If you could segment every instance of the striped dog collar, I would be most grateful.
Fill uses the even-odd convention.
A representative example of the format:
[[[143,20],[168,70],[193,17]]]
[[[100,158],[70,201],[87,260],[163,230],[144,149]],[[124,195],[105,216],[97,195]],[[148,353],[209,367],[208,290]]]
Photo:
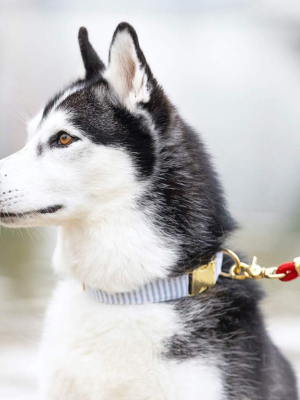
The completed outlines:
[[[172,278],[159,279],[150,282],[142,286],[140,289],[129,292],[119,293],[109,293],[99,289],[96,289],[84,284],[83,287],[90,297],[102,303],[120,305],[129,305],[164,302],[198,294],[209,287],[215,284],[221,272],[223,257],[223,252],[218,252],[212,260],[207,264],[201,266],[190,273],[180,276]]]

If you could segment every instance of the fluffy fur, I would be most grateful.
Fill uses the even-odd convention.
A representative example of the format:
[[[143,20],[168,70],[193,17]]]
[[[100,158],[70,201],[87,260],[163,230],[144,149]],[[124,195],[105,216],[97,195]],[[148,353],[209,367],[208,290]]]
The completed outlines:
[[[297,395],[294,375],[289,365],[268,338],[257,303],[260,297],[256,284],[231,282],[220,279],[216,287],[198,296],[166,303],[135,306],[104,305],[90,299],[81,289],[81,281],[111,293],[130,291],[154,279],[182,274],[209,260],[220,247],[235,225],[228,211],[218,179],[198,134],[183,121],[155,79],[140,47],[136,33],[129,24],[121,23],[113,35],[107,69],[91,45],[85,28],[80,29],[79,42],[86,73],[86,77],[71,84],[52,99],[29,125],[29,141],[23,150],[0,162],[0,223],[9,227],[53,224],[59,226],[58,239],[53,265],[65,278],[55,292],[47,315],[41,355],[41,399],[48,400],[119,400],[123,399],[140,400],[195,400],[203,397],[207,400],[296,400]],[[71,135],[71,142],[65,146],[59,143],[62,132]]]

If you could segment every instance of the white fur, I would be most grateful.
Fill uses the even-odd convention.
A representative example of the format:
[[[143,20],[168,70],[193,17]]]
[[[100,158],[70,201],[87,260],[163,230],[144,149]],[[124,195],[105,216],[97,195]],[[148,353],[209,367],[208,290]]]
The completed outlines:
[[[54,295],[52,303],[49,309],[42,351],[41,388],[41,400],[56,400],[60,399],[77,400],[192,400],[200,399],[211,400],[222,400],[221,380],[215,361],[196,359],[185,362],[164,359],[161,354],[165,349],[165,341],[174,334],[182,332],[182,326],[171,304],[152,304],[137,306],[123,306],[100,304],[89,298],[81,289],[79,282],[68,281],[60,284]]]
[[[54,264],[57,271],[69,271],[74,276],[93,287],[100,288],[110,293],[130,291],[135,289],[153,279],[166,277],[169,267],[176,259],[176,253],[165,240],[158,235],[146,216],[139,211],[128,201],[129,205],[123,206],[113,204],[111,210],[107,209],[103,211],[99,208],[99,213],[87,219],[78,219],[65,224],[59,229],[58,242],[54,257]]]

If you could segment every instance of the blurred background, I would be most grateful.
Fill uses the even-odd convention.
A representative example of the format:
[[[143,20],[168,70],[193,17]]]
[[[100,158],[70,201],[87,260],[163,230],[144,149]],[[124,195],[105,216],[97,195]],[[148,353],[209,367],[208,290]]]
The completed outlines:
[[[248,256],[257,255],[260,264],[264,266],[278,265],[300,255],[300,2],[296,0],[151,0],[103,1],[99,0],[71,1],[0,0],[0,159],[22,148],[26,139],[26,120],[35,114],[50,96],[76,76],[82,68],[77,41],[78,28],[83,25],[89,29],[90,38],[103,60],[107,60],[109,44],[116,25],[123,20],[131,23],[137,30],[142,48],[155,75],[186,120],[201,132],[223,181],[231,211],[240,224],[240,229],[230,240],[229,247],[245,251]],[[56,279],[51,268],[51,257],[55,243],[55,229],[10,230],[1,228],[0,247],[0,399],[36,399],[37,352],[45,308]],[[263,305],[270,334],[293,364],[300,379],[300,280],[291,283],[263,282],[268,295]]]

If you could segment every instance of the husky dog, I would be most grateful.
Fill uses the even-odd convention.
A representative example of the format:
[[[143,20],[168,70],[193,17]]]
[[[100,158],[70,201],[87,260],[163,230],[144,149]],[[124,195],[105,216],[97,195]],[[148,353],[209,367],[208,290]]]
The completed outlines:
[[[91,45],[85,27],[79,30],[79,43],[85,69],[85,78],[77,80],[55,96],[29,125],[29,142],[23,149],[0,162],[0,223],[9,227],[59,225],[58,240],[54,256],[54,267],[64,278],[55,291],[47,315],[41,353],[40,399],[49,400],[261,400],[297,400],[297,393],[294,375],[290,366],[268,337],[258,305],[261,293],[255,282],[236,282],[220,277],[216,286],[196,296],[180,296],[170,301],[143,301],[139,304],[121,304],[118,299],[125,294],[129,295],[158,280],[165,282],[179,277],[207,262],[216,254],[235,225],[227,210],[220,184],[206,151],[197,133],[184,122],[155,79],[140,47],[135,30],[128,23],[122,23],[116,28],[110,48],[108,67],[104,65]],[[99,300],[82,290],[81,282],[99,294]],[[227,270],[231,261],[224,259],[222,269]]]

